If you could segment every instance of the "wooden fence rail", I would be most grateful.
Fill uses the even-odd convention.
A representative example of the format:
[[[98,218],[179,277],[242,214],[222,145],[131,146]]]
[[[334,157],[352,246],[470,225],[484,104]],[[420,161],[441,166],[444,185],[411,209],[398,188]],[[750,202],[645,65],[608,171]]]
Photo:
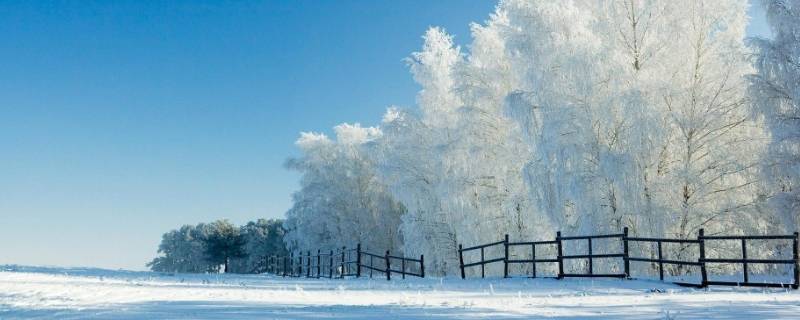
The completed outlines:
[[[622,233],[614,234],[575,236],[563,236],[557,231],[555,240],[511,242],[506,234],[504,240],[465,248],[459,243],[458,250],[461,278],[466,279],[466,268],[480,267],[482,278],[486,277],[485,265],[503,263],[503,277],[509,277],[509,265],[518,264],[531,264],[531,278],[541,277],[537,274],[537,264],[546,263],[557,264],[558,270],[556,278],[561,279],[569,277],[608,277],[632,279],[630,266],[631,262],[644,262],[658,265],[659,280],[664,281],[664,265],[673,265],[699,267],[701,279],[700,283],[672,282],[684,286],[704,287],[715,285],[765,287],[778,287],[798,289],[800,285],[800,258],[798,258],[798,232],[791,235],[723,236],[705,236],[703,228],[699,230],[697,239],[684,239],[629,237],[628,228],[624,228]],[[748,258],[747,242],[762,240],[791,240],[793,253],[791,259],[764,259]],[[792,265],[793,283],[765,282],[754,282],[750,280],[748,264]],[[706,258],[706,243],[715,241],[739,241],[741,248],[741,258]],[[742,281],[725,281],[709,280],[707,266],[711,264],[742,264]],[[665,258],[663,247],[664,243],[696,247],[698,258],[693,260],[687,259],[682,260]],[[594,261],[599,259],[615,259],[622,263],[622,273],[595,273]],[[593,247],[597,239],[618,239],[621,243],[620,252],[595,254]],[[630,245],[638,243],[655,243],[657,257],[647,257],[640,255],[630,255]],[[581,260],[586,262],[587,270],[583,273],[564,273],[564,260]],[[564,255],[564,246],[576,241],[586,241],[586,253]],[[512,259],[508,252],[511,247],[530,247],[530,259]],[[556,255],[543,258],[537,255],[537,246],[555,246]],[[486,248],[503,247],[503,256],[486,258]],[[480,260],[465,262],[464,253],[480,250]]]
[[[266,272],[285,277],[332,278],[361,277],[363,269],[368,271],[371,279],[375,271],[381,273],[390,281],[392,274],[399,274],[404,280],[406,276],[425,277],[424,255],[420,255],[419,259],[401,256],[391,255],[388,250],[382,255],[363,251],[360,243],[354,248],[349,249],[345,247],[325,253],[318,249],[316,255],[312,255],[312,251],[298,252],[297,257],[293,251],[287,256],[280,256],[274,255],[265,257]]]

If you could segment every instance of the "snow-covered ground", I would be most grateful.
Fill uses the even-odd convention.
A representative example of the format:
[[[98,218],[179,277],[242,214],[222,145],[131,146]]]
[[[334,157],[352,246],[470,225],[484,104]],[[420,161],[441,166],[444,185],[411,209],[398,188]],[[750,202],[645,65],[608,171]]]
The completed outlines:
[[[53,268],[6,266],[0,268],[0,319],[36,318],[49,319],[366,319],[430,318],[449,319],[490,318],[624,319],[800,319],[800,294],[796,290],[714,287],[706,291],[680,287],[658,282],[607,279],[601,280],[504,279],[466,280],[452,278],[440,279],[399,279],[389,282],[380,279],[334,280],[296,279],[259,275],[168,275],[156,273],[77,268]]]

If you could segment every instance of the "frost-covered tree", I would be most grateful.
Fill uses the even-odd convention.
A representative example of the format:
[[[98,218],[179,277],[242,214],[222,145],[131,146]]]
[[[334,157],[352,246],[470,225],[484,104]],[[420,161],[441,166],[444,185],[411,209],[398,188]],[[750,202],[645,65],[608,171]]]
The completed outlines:
[[[771,209],[782,219],[774,226],[783,226],[789,231],[800,230],[800,1],[792,0],[767,0],[762,1],[767,13],[767,19],[773,33],[774,39],[751,39],[756,52],[755,64],[757,72],[751,79],[751,91],[754,105],[764,114],[771,138],[769,146],[769,155],[764,163],[766,184],[773,193],[771,200]]]
[[[521,124],[534,151],[528,174],[533,198],[561,229],[582,233],[595,231],[599,225],[615,230],[627,225],[643,233],[689,237],[700,227],[735,226],[736,217],[746,217],[754,202],[755,165],[758,160],[760,139],[763,135],[756,122],[749,119],[743,77],[749,70],[743,44],[745,17],[745,1],[642,1],[545,3],[525,1],[504,1],[498,8],[495,18],[506,47],[519,85],[509,97],[515,117]]]
[[[244,242],[243,249],[244,257],[231,260],[230,263],[231,272],[238,273],[256,273],[263,272],[266,267],[266,257],[273,255],[281,256],[287,254],[283,239],[285,232],[282,220],[270,219],[259,219],[255,222],[251,221],[240,227],[239,233]]]
[[[146,265],[154,271],[167,272],[200,273],[219,272],[250,273],[261,272],[265,266],[264,257],[272,254],[281,255],[286,253],[283,239],[285,231],[282,226],[282,220],[270,220],[260,219],[255,222],[250,222],[244,226],[238,227],[225,220],[220,220],[209,223],[200,223],[196,225],[185,225],[178,229],[167,232],[163,235],[158,251],[161,255],[155,258]]]
[[[404,252],[429,256],[431,272],[446,274],[455,272],[457,243],[474,244],[495,241],[504,233],[524,239],[551,239],[556,229],[572,235],[617,232],[626,225],[637,235],[693,238],[700,227],[712,232],[735,233],[765,229],[768,219],[757,209],[761,193],[758,168],[766,135],[748,102],[746,76],[751,70],[744,41],[746,0],[697,1],[693,0],[550,1],[503,0],[485,23],[472,25],[472,41],[464,52],[442,28],[432,28],[425,33],[423,48],[408,59],[412,75],[421,88],[417,97],[418,111],[389,108],[373,140],[348,147],[318,135],[306,135],[298,142],[306,157],[293,163],[305,174],[290,215],[296,216],[292,241],[314,244],[341,238],[342,215],[356,221],[370,215],[338,197],[355,198],[352,193],[363,180],[405,207],[400,223]],[[342,170],[362,163],[367,170]],[[351,172],[353,176],[340,177],[341,172]]]
[[[386,112],[382,126],[384,137],[379,140],[382,177],[396,198],[405,204],[408,211],[404,217],[402,226],[406,252],[428,256],[434,271],[444,274],[456,272],[458,263],[457,244],[497,241],[497,230],[506,230],[516,237],[532,232],[536,224],[532,222],[527,194],[521,172],[527,160],[526,147],[512,120],[504,116],[503,103],[510,82],[505,78],[503,60],[494,55],[502,49],[492,48],[481,55],[475,54],[465,60],[446,32],[439,28],[431,28],[426,32],[422,51],[414,53],[408,61],[415,79],[422,87],[417,98],[421,113],[409,112],[393,108]],[[497,44],[489,33],[480,40]]]
[[[211,272],[217,271],[218,265],[209,262],[206,258],[206,254],[205,236],[199,230],[203,227],[198,227],[190,225],[184,225],[179,229],[168,232],[163,235],[158,251],[162,255],[156,258],[147,264],[153,271],[166,272],[198,273]]]
[[[378,128],[364,128],[359,125],[342,124],[334,128],[336,135],[335,142],[321,134],[303,133],[297,143],[303,152],[303,157],[291,159],[287,162],[287,167],[302,173],[301,190],[293,195],[294,206],[287,212],[286,228],[287,232],[285,240],[291,250],[331,249],[346,246],[353,246],[360,242],[377,252],[403,249],[399,230],[399,220],[404,210],[403,206],[392,197],[375,174],[374,166],[369,156],[370,143],[382,134]]]

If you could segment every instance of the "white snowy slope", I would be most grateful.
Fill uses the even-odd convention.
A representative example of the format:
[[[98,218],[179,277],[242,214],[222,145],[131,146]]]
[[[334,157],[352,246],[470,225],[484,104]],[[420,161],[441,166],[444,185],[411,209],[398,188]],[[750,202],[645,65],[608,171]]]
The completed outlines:
[[[259,275],[169,275],[146,272],[116,271],[97,269],[0,266],[0,319],[321,319],[419,319],[426,318],[449,319],[489,318],[620,319],[800,319],[800,293],[794,290],[715,287],[708,290],[697,290],[651,281],[596,280],[510,279],[463,280],[454,278],[438,279],[398,279],[390,282],[381,279],[335,280],[296,279]]]

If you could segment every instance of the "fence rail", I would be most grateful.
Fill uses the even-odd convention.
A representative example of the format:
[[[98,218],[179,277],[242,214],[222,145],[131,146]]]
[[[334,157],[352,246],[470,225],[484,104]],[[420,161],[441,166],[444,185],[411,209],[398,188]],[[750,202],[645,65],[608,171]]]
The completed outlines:
[[[492,263],[499,262],[503,262],[507,266],[508,238],[507,234],[505,240],[466,248],[463,248],[461,244],[459,244],[458,250],[460,261],[460,266],[462,279],[465,278],[465,268],[469,267],[480,266],[481,270],[481,277],[484,278],[485,276],[485,266]],[[506,249],[506,257],[502,258],[497,258],[486,260],[485,257],[485,249],[491,247],[499,245],[504,245]],[[474,250],[480,250],[480,254],[481,260],[477,262],[464,264],[463,257],[463,253],[466,252],[473,251]]]
[[[699,267],[700,282],[694,283],[672,281],[679,285],[701,287],[712,285],[791,288],[796,289],[800,286],[800,258],[798,254],[798,241],[800,237],[797,232],[791,235],[720,235],[706,236],[702,228],[695,239],[636,237],[629,236],[628,228],[624,228],[622,233],[597,235],[563,236],[558,231],[554,240],[511,242],[506,234],[503,240],[464,248],[462,244],[458,245],[459,264],[462,278],[466,279],[466,269],[480,267],[481,278],[486,277],[486,266],[503,263],[503,277],[509,277],[509,265],[530,265],[530,278],[542,278],[541,274],[537,273],[537,264],[556,264],[557,271],[553,278],[561,279],[571,277],[608,277],[633,279],[630,263],[648,263],[657,270],[661,281],[665,281],[665,265],[677,266],[672,271],[685,267]],[[361,277],[366,270],[371,279],[376,272],[390,281],[393,275],[425,277],[424,255],[420,255],[419,259],[391,254],[388,250],[381,254],[364,251],[359,243],[355,248],[342,248],[325,252],[318,250],[314,256],[311,251],[291,253],[287,256],[269,256],[264,259],[266,272],[285,277],[334,278]],[[793,268],[793,283],[767,282],[753,282],[750,278],[750,268],[752,264],[789,265]],[[767,240],[791,241],[792,258],[761,258],[756,255],[748,255],[748,242]],[[716,264],[742,264],[742,281],[723,281],[709,278],[708,266]],[[722,241],[736,241],[741,248],[741,257],[706,257],[707,245],[712,245]],[[596,272],[594,265],[598,259],[610,259],[621,263],[623,272]],[[598,253],[593,248],[598,239],[620,241],[619,251]],[[697,258],[676,257],[665,257],[664,244],[681,246],[681,253],[696,254]],[[565,261],[585,261],[586,272],[564,272]],[[511,257],[510,249],[521,247],[530,249],[530,259]],[[644,244],[655,245],[655,250],[648,255],[644,251],[632,253],[631,245]],[[585,241],[585,252],[565,254],[565,247]],[[465,261],[465,254],[474,251],[481,253],[478,261]],[[487,249],[494,250],[502,247],[502,256],[487,257]],[[540,248],[549,246],[551,250],[543,256]]]
[[[558,271],[555,278],[561,279],[569,277],[608,277],[632,279],[630,264],[634,262],[645,262],[657,266],[660,280],[664,281],[665,265],[699,267],[701,280],[698,284],[675,281],[673,283],[686,286],[703,287],[715,285],[765,287],[778,287],[798,289],[800,285],[800,259],[798,255],[798,241],[800,237],[796,231],[793,235],[722,235],[706,236],[701,228],[696,239],[653,238],[643,237],[629,237],[628,228],[624,228],[622,233],[616,234],[569,236],[562,236],[560,231],[556,233],[555,240],[510,242],[507,234],[504,240],[465,248],[459,243],[458,250],[461,278],[466,279],[466,268],[480,267],[482,278],[486,277],[485,265],[503,263],[503,277],[509,277],[509,265],[518,264],[531,264],[531,278],[541,277],[537,274],[537,263],[556,263]],[[792,259],[778,259],[748,258],[747,242],[756,240],[792,240]],[[793,269],[793,283],[765,282],[750,282],[749,264],[791,265]],[[706,243],[715,241],[739,241],[741,248],[741,258],[733,257],[706,258]],[[727,281],[709,280],[708,264],[742,264],[742,281]],[[682,250],[692,247],[696,247],[698,259],[678,259],[665,257],[664,244],[677,244],[683,246]],[[622,263],[623,273],[595,273],[594,261],[598,259],[615,259]],[[619,239],[621,246],[619,252],[605,253],[595,253],[593,247],[596,239]],[[655,256],[631,255],[630,244],[647,243],[656,245]],[[586,273],[565,273],[564,268],[565,260],[581,260],[586,262]],[[586,253],[572,254],[564,254],[565,244],[586,240]],[[508,248],[519,247],[530,247],[530,259],[511,258]],[[537,255],[537,246],[549,246],[555,245],[556,255],[543,258]],[[486,258],[485,249],[503,245],[503,257]],[[465,262],[465,253],[480,250],[480,260]]]
[[[699,261],[704,264],[726,263],[741,264],[743,269],[742,273],[743,281],[726,281],[708,280],[705,274],[703,276],[704,283],[711,285],[724,285],[739,286],[762,287],[785,287],[790,286],[796,290],[800,284],[800,271],[798,268],[800,265],[798,258],[798,231],[791,235],[772,235],[750,236],[705,236],[701,228],[698,238],[702,243],[707,240],[718,241],[726,241],[735,240],[740,242],[741,252],[742,258],[706,258],[702,252]],[[786,259],[748,259],[747,248],[747,240],[792,240],[793,256],[792,260]],[[794,273],[794,284],[760,282],[751,282],[749,278],[748,264],[788,264],[793,265]]]
[[[362,277],[362,269],[368,270],[370,279],[375,271],[383,274],[390,281],[392,274],[399,274],[404,280],[407,275],[425,278],[424,255],[420,255],[419,259],[408,257],[393,255],[387,250],[384,255],[380,255],[363,251],[360,243],[354,248],[343,247],[335,251],[331,250],[326,253],[318,249],[316,255],[312,255],[311,251],[298,252],[297,257],[293,251],[287,256],[278,256],[274,255],[265,257],[268,273],[286,277],[330,278]]]

